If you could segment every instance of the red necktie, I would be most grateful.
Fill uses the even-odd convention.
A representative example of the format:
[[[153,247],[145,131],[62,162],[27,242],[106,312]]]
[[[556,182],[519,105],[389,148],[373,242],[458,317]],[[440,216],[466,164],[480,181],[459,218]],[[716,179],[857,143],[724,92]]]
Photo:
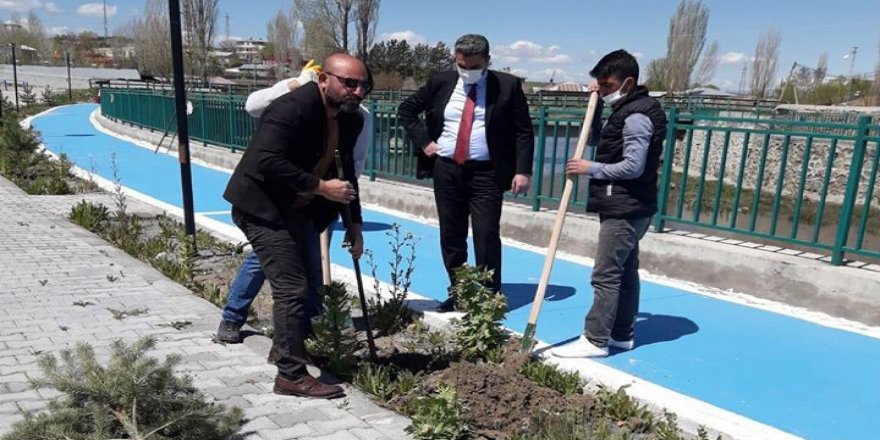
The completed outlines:
[[[460,125],[457,137],[454,158],[455,162],[459,164],[464,164],[468,157],[471,133],[473,122],[476,97],[476,84],[470,86],[470,87],[460,121]]]

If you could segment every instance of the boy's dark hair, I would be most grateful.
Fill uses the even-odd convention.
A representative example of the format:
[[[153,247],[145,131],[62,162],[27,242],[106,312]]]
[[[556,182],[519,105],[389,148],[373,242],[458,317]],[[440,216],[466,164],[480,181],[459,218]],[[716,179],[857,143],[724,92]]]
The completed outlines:
[[[589,73],[593,77],[597,79],[612,77],[622,80],[628,77],[631,77],[638,81],[639,75],[639,66],[634,56],[622,49],[604,55]]]

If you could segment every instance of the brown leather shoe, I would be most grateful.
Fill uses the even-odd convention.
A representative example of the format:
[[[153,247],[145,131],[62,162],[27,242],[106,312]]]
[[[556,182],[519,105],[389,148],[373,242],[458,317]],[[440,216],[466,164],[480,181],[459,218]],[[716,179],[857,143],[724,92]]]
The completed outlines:
[[[345,394],[343,389],[336,385],[329,385],[322,382],[308,374],[304,374],[298,378],[293,380],[285,378],[280,376],[276,376],[274,389],[274,393],[284,395],[291,395],[303,397],[329,399],[341,397]]]

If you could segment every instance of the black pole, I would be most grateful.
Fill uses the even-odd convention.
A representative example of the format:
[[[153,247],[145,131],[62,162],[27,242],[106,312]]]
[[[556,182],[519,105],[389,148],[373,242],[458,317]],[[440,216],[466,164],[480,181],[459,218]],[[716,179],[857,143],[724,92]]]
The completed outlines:
[[[366,300],[360,267],[358,258],[352,257],[352,261],[355,274],[361,308],[366,332],[369,354],[371,359],[375,360],[376,356],[376,348],[373,336],[368,310],[368,304]],[[344,226],[349,235],[353,227],[351,209],[348,204],[343,204],[341,212]],[[343,180],[345,179],[340,153],[338,149],[335,152],[335,161],[337,169],[337,178]],[[346,241],[351,244],[351,235]]]
[[[20,113],[19,102],[18,86],[17,73],[17,66],[16,57],[15,44],[11,42],[11,49],[13,69],[14,81],[15,105],[16,109],[16,113]]]
[[[71,72],[70,57],[70,55],[68,51],[66,54],[67,76],[68,82],[68,91],[69,99],[71,102],[73,101],[72,96]]]
[[[188,120],[186,110],[186,95],[184,74],[180,7],[179,0],[169,0],[169,8],[174,89],[175,93],[175,112],[178,116],[177,121],[179,144],[178,148],[181,171],[184,211],[184,221],[187,234],[191,235],[193,247],[195,244],[195,228],[192,183],[190,160],[188,129]]]

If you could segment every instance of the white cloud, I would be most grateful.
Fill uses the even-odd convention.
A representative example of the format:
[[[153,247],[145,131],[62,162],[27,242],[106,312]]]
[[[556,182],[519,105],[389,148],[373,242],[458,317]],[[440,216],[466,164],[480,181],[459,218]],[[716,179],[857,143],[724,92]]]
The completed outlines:
[[[90,16],[103,17],[104,13],[104,9],[103,4],[99,3],[86,3],[79,6],[77,10],[77,14],[83,16]],[[106,12],[108,17],[112,17],[116,15],[118,7],[114,5],[107,5]]]
[[[409,30],[400,31],[387,33],[383,33],[378,40],[382,41],[397,40],[401,41],[405,41],[409,44],[413,46],[426,43],[427,41],[425,37],[413,31]]]
[[[720,60],[720,64],[736,64],[745,62],[749,61],[749,57],[746,54],[737,52],[728,52],[721,55]]]
[[[645,55],[641,52],[633,52],[632,55],[637,59],[642,59],[644,56]]]
[[[573,58],[567,54],[559,53],[560,47],[556,45],[545,47],[530,41],[524,40],[519,40],[509,45],[497,46],[492,49],[492,55],[493,59],[496,63],[509,64],[522,62],[540,64],[564,64],[573,62]]]
[[[537,81],[548,82],[552,78],[555,83],[559,83],[572,80],[574,78],[564,69],[547,68],[531,72],[531,75],[527,78],[531,81]]]
[[[70,28],[66,26],[58,26],[56,27],[51,27],[47,29],[48,34],[53,36],[58,35],[65,35],[69,33],[70,32]]]
[[[529,76],[529,72],[527,70],[519,68],[513,68],[508,72],[510,73],[517,76],[527,78],[528,80]]]
[[[45,3],[44,8],[47,12],[55,14],[63,12],[57,7],[57,5],[53,2],[49,2]]]
[[[11,10],[17,12],[26,12],[30,10],[40,8],[42,5],[40,0],[0,0],[0,10]]]

